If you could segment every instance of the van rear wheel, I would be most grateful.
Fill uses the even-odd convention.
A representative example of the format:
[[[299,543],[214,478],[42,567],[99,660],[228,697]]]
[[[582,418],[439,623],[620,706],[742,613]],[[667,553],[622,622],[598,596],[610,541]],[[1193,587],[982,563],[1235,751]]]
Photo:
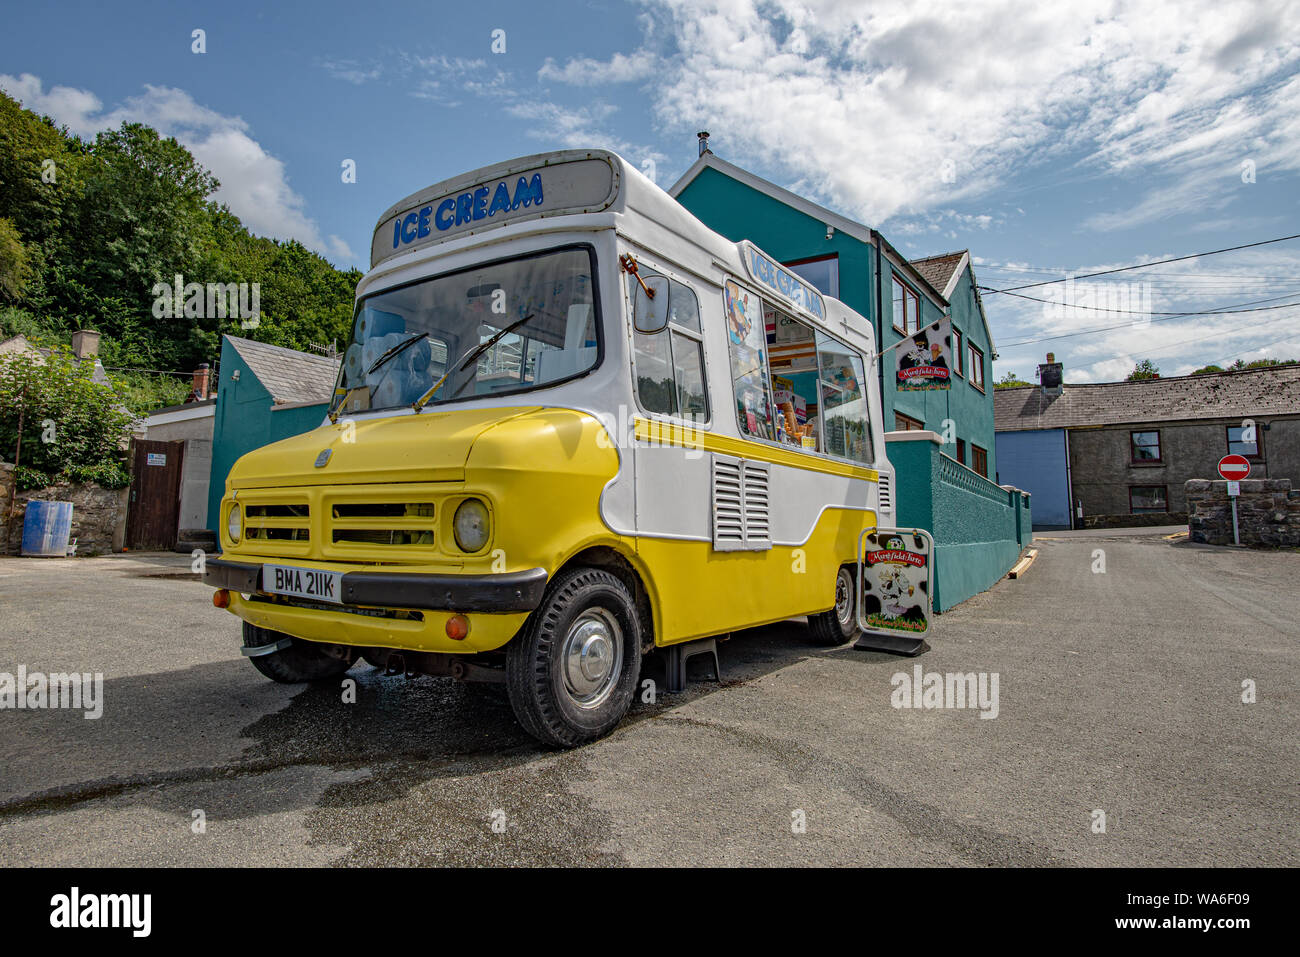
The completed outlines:
[[[855,575],[848,566],[839,567],[836,578],[835,606],[826,612],[808,616],[810,632],[814,643],[824,646],[838,646],[856,638],[858,634]]]
[[[351,661],[331,655],[323,646],[268,629],[261,628],[244,621],[243,626],[244,646],[250,648],[262,647],[286,640],[292,642],[289,646],[267,654],[253,656],[249,658],[254,667],[265,676],[280,683],[300,683],[328,679],[346,672],[351,666]]]
[[[574,747],[602,737],[614,729],[630,707],[641,665],[641,626],[632,594],[618,577],[599,568],[581,567],[560,574],[548,588],[542,603],[518,636],[507,647],[506,673],[508,697],[517,719],[526,731],[543,743],[555,747]]]

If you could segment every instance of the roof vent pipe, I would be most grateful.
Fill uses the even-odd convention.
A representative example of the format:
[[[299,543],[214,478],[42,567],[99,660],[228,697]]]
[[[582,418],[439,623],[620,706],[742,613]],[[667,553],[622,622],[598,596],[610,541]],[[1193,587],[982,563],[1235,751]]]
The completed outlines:
[[[702,156],[709,151],[708,145],[709,133],[706,131],[701,131],[697,133],[699,150],[699,156]]]

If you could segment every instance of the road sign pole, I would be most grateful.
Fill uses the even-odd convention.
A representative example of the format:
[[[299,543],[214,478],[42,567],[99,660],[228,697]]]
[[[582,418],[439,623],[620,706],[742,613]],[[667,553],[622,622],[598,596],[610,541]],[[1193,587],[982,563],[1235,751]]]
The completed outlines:
[[[1234,538],[1234,545],[1240,546],[1237,506],[1237,496],[1230,496],[1232,514]]]

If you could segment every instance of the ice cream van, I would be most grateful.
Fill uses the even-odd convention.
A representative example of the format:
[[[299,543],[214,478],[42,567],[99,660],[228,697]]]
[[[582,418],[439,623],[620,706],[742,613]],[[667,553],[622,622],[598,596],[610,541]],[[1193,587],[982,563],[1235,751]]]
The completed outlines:
[[[859,632],[857,566],[863,533],[892,522],[892,469],[885,455],[870,322],[746,241],[733,242],[707,228],[640,172],[611,151],[585,150],[532,155],[441,182],[396,203],[378,221],[328,419],[316,429],[243,455],[228,475],[220,512],[220,554],[205,563],[215,602],[243,620],[243,653],[269,679],[296,683],[337,677],[359,660],[392,671],[504,683],[513,710],[525,730],[551,746],[575,746],[610,732],[630,708],[644,656],[750,627],[806,616],[811,641],[844,644]]]

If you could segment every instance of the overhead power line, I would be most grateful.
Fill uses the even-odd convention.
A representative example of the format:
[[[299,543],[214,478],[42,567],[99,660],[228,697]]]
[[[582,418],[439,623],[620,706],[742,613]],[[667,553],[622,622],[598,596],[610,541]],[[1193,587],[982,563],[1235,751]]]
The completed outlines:
[[[1246,244],[1139,264],[1082,274],[1058,279],[1042,281],[999,289],[989,289],[990,292],[1006,293],[1018,290],[1067,281],[1067,279],[1083,279],[1112,274],[1176,262],[1184,261],[1281,242],[1300,238],[1300,233],[1292,235]]]

